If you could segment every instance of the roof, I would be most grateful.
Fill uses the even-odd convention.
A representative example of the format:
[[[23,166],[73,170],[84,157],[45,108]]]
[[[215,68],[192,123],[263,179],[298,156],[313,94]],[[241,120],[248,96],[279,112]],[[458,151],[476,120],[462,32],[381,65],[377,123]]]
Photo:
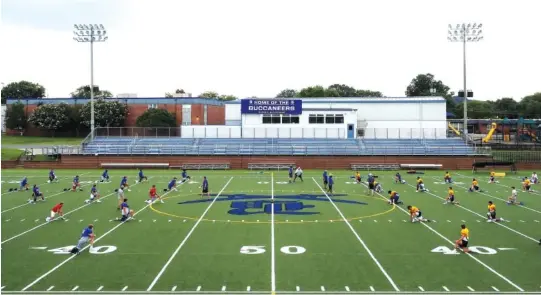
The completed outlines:
[[[355,111],[358,109],[344,108],[302,108],[303,111],[344,111],[346,112],[351,111]]]
[[[359,97],[339,98],[333,97],[311,98],[280,98],[278,99],[297,100],[302,100],[303,104],[318,103],[326,103],[339,104],[344,103],[348,104],[353,103],[446,103],[445,99],[443,97],[433,96],[428,97],[387,97],[381,98]],[[225,104],[240,104],[242,100],[236,100],[234,101],[226,101]],[[265,98],[257,98],[263,100]]]

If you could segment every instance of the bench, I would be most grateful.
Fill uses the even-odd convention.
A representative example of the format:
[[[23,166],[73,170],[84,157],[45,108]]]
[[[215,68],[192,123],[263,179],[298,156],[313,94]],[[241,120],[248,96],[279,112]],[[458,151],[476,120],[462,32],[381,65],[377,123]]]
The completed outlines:
[[[433,170],[441,169],[443,165],[441,164],[400,164],[400,168],[403,169],[413,170],[416,169],[426,169],[424,170],[435,169]]]
[[[100,163],[100,166],[104,168],[167,168],[169,167],[169,163]]]
[[[230,164],[228,163],[184,163],[186,164],[170,166],[170,168],[177,168],[189,170],[226,170],[230,169]]]
[[[278,170],[283,169],[289,169],[290,166],[296,167],[296,165],[291,163],[249,163],[248,165],[248,169],[253,170],[270,170],[274,169]]]
[[[397,163],[383,164],[379,164],[375,163],[371,164],[359,163],[352,163],[354,164],[350,164],[352,170],[381,170],[379,171],[388,170],[398,170],[400,169],[400,165],[396,164]]]
[[[493,162],[476,162],[472,164],[472,172],[474,173],[478,171],[478,170],[500,168],[506,167],[509,168],[512,173],[516,174],[517,170],[515,163],[513,162],[491,161]]]

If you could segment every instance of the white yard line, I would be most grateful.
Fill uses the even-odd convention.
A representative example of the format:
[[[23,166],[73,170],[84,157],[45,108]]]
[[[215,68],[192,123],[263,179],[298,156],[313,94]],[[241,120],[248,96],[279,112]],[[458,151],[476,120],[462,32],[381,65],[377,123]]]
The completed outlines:
[[[22,289],[21,291],[25,291],[58,269],[68,262],[76,257],[77,257],[77,255],[73,255],[71,256],[60,263],[44,274],[39,277],[29,284]],[[126,222],[120,222],[120,223],[109,230],[99,237],[94,241],[94,244],[99,241],[118,228],[124,224]],[[134,216],[142,212],[152,204],[148,204],[134,214]],[[80,250],[81,253],[92,245],[88,245],[81,249]],[[169,191],[160,197],[163,197],[172,191]],[[134,185],[134,186],[138,184],[138,183]]]
[[[500,222],[496,222],[494,223],[509,230],[523,237],[533,241],[537,243],[540,241],[518,231],[511,228],[505,225]],[[486,216],[484,216],[461,205],[453,205],[467,211],[482,218],[486,218]],[[428,191],[423,194],[428,194],[433,196],[442,200],[445,200],[445,198],[440,197]],[[408,182],[407,185],[413,188],[415,188],[416,187],[410,184]]]
[[[275,225],[274,202],[274,177],[272,172],[271,174],[271,291],[273,295],[276,290],[276,284],[275,263]]]
[[[169,265],[192,234],[210,209],[217,199],[229,184],[232,181],[233,177],[231,177],[224,186],[215,197],[188,233],[173,253],[169,259],[164,265],[160,271],[156,276],[147,289],[147,291],[151,291],[151,290],[158,281],[165,271]]]
[[[313,177],[312,178],[314,182],[325,195],[330,202],[337,211],[341,217],[344,222],[345,222],[357,239],[361,244],[378,267],[382,273],[387,279],[394,289],[394,290],[398,292],[400,291],[398,287],[393,280],[386,271],[365,243],[358,234],[353,227],[340,210],[328,195],[325,191]]]
[[[55,285],[51,286],[47,289],[47,291],[51,291],[54,287],[54,286]]]
[[[524,292],[524,290],[509,279],[501,274],[474,256],[468,253],[466,253],[466,255],[480,264],[497,276],[499,277],[518,290],[522,292]],[[454,246],[454,242],[450,240],[434,229],[425,223],[424,222],[420,222],[421,224],[438,236],[449,243],[450,244]],[[402,211],[407,215],[409,216],[410,215],[408,211],[403,208],[399,206],[394,206],[397,208]],[[379,193],[375,193],[384,199],[387,200],[387,198]],[[363,185],[367,186],[363,182]],[[471,291],[475,291],[472,288]],[[468,288],[470,288],[469,285]]]

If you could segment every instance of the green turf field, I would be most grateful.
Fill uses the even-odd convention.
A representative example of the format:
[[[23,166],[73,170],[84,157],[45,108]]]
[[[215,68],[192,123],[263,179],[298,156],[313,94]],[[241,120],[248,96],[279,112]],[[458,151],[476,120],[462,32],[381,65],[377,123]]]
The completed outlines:
[[[402,173],[407,184],[395,184],[392,172],[374,172],[385,190],[396,190],[405,204],[397,207],[387,204],[387,194],[368,196],[365,186],[353,183],[351,171],[330,171],[335,177],[334,196],[322,191],[321,171],[305,171],[304,182],[288,183],[287,172],[213,171],[190,171],[193,180],[177,186],[178,191],[162,192],[169,180],[181,172],[170,170],[145,170],[149,182],[135,184],[136,170],[110,170],[111,183],[98,183],[102,203],[85,204],[91,185],[102,173],[97,170],[57,170],[61,183],[47,183],[47,170],[2,170],[1,222],[2,272],[1,291],[94,291],[113,292],[154,291],[206,293],[304,293],[444,292],[541,292],[541,248],[538,244],[541,234],[541,186],[535,184],[533,193],[518,192],[524,206],[509,206],[505,204],[512,185],[520,186],[520,176],[530,176],[531,172],[524,171],[500,179],[498,184],[487,184],[488,173],[478,174],[483,193],[466,193],[471,181],[471,172],[452,172],[456,194],[461,206],[442,204],[448,186],[442,182],[443,171],[427,172],[423,177],[429,192],[417,193],[413,184],[416,176]],[[125,193],[130,207],[136,211],[135,220],[123,223],[113,220],[118,217],[116,189],[122,175],[128,175],[132,190]],[[97,237],[94,247],[72,257],[67,250],[76,244],[83,229],[90,223],[94,224]],[[9,192],[26,174],[31,184],[38,183],[47,201],[28,205],[29,192]],[[460,226],[464,222],[470,230],[470,248],[475,254],[450,254],[454,241],[460,237]],[[435,221],[428,223],[411,223],[404,207],[411,204],[419,207],[425,217]],[[67,220],[44,222],[52,207],[62,200]],[[495,202],[499,216],[507,220],[502,223],[486,223],[486,212],[489,199]],[[156,184],[166,203],[145,204],[151,184]],[[68,188],[75,173],[81,176],[84,192],[64,192],[62,188]],[[209,178],[211,197],[201,197],[199,187],[204,175]]]

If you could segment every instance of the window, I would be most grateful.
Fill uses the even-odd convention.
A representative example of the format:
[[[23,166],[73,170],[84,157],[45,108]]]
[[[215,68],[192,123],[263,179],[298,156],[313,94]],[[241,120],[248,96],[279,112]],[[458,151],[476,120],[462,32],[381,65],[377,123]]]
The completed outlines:
[[[299,124],[299,116],[285,115],[283,115],[282,118],[282,124]]]
[[[270,124],[271,122],[271,115],[263,115],[263,124]]]
[[[263,121],[262,119],[263,124],[280,124],[281,122],[281,116],[278,114],[266,114],[268,115],[263,115]]]
[[[328,124],[334,124],[335,122],[335,115],[333,114],[327,114],[325,118],[325,123]]]
[[[149,104],[148,107],[148,109],[156,109],[157,108],[157,104]]]
[[[309,117],[309,124],[324,124],[325,120],[325,116],[322,114],[310,114]]]
[[[343,124],[344,122],[344,118],[343,114],[339,114],[335,115],[335,123],[338,124]]]

